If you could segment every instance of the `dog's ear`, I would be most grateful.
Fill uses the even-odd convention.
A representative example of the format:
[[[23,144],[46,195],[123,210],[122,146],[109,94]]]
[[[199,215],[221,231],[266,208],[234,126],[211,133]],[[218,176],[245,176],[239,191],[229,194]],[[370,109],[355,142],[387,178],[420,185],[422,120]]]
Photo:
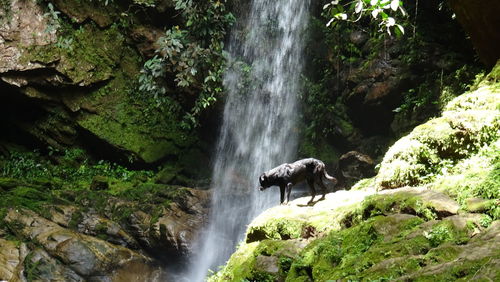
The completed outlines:
[[[265,182],[267,177],[265,176],[267,175],[263,174],[259,177],[260,184],[261,183]]]

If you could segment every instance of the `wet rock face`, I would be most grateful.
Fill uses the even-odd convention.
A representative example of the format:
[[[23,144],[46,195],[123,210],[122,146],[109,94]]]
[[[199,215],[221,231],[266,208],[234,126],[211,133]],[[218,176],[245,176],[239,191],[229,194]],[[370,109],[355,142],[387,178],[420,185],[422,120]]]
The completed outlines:
[[[402,99],[401,93],[416,83],[409,80],[409,72],[407,68],[396,60],[389,59],[391,55],[387,53],[385,58],[379,58],[365,61],[363,66],[359,66],[344,73],[347,83],[354,86],[353,88],[345,87],[343,95],[345,98],[346,104],[349,108],[349,116],[353,121],[365,134],[372,135],[382,132],[387,131],[394,116],[393,110],[401,103]],[[399,44],[396,42],[388,40],[387,44]]]
[[[498,47],[498,42],[500,42],[500,35],[496,27],[500,26],[500,19],[498,15],[500,14],[500,6],[499,2],[494,0],[478,1],[450,0],[449,2],[459,21],[470,36],[473,43],[482,61],[489,67],[493,67],[500,57],[500,50]]]
[[[188,134],[180,128],[181,111],[165,111],[157,113],[154,103],[138,97],[136,91],[138,78],[144,60],[140,53],[146,57],[153,55],[156,41],[162,34],[161,29],[136,23],[131,28],[131,32],[113,24],[120,17],[121,9],[117,3],[104,4],[98,1],[52,1],[53,13],[44,1],[6,1],[0,9],[0,93],[0,118],[6,122],[0,125],[0,130],[11,139],[23,139],[30,149],[45,149],[50,147],[62,152],[70,148],[79,147],[96,157],[136,167],[141,167],[157,165],[167,159],[172,162],[182,162],[191,157],[190,152],[198,148],[199,142],[196,134]],[[161,2],[165,9],[172,9],[170,1]],[[145,112],[153,112],[156,119],[145,118]],[[73,22],[66,25],[59,22],[67,19]],[[208,155],[203,153],[201,157],[207,159]]]
[[[196,251],[193,247],[198,232],[205,222],[208,214],[208,209],[209,199],[206,191],[190,190],[191,196],[182,203],[173,203],[170,208],[166,210],[154,221],[152,215],[141,211],[134,212],[129,218],[125,227],[128,231],[139,243],[144,248],[156,256],[161,257],[181,257],[190,255]]]
[[[169,208],[159,207],[158,211],[148,213],[140,210],[136,203],[117,199],[109,199],[107,208],[109,215],[101,215],[91,208],[87,211],[83,212],[72,206],[55,206],[51,211],[52,221],[66,227],[74,227],[78,232],[103,239],[113,244],[123,246],[129,249],[138,251],[142,250],[159,259],[174,257],[178,258],[190,255],[196,251],[193,245],[199,229],[204,225],[208,213],[209,195],[206,191],[190,189],[187,197],[182,201],[170,204]],[[119,222],[108,219],[113,217],[112,211],[128,207],[133,209],[130,215]]]

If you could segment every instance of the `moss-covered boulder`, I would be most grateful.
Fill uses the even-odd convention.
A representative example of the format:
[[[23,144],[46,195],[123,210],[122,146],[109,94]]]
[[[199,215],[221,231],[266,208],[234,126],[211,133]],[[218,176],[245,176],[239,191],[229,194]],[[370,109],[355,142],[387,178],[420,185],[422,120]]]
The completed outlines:
[[[442,116],[431,120],[417,127],[409,134],[398,141],[389,149],[380,165],[380,169],[376,178],[376,182],[382,189],[400,187],[407,185],[418,185],[431,182],[439,175],[447,175],[451,168],[468,159],[486,157],[484,151],[490,150],[495,154],[496,148],[487,148],[500,137],[500,95],[498,78],[491,77],[491,82],[488,78],[480,85],[478,89],[462,95],[451,101],[444,109]],[[492,75],[496,73],[500,67],[500,63],[492,72]],[[498,162],[490,159],[490,161],[484,159],[487,163]],[[481,162],[477,165],[482,166]]]
[[[499,138],[500,120],[500,112],[497,108],[500,104],[500,94],[491,86],[485,86],[472,93],[461,96],[452,101],[447,107],[442,117],[436,118],[416,128],[408,135],[401,139],[389,149],[381,164],[377,179],[377,184],[384,188],[393,188],[408,185],[416,185],[427,182],[434,176],[441,173],[447,168],[479,151],[479,149]]]
[[[493,271],[499,251],[498,246],[492,247],[498,240],[498,224],[484,221],[485,215],[459,213],[459,205],[445,194],[423,188],[405,188],[378,192],[369,192],[341,191],[329,195],[326,200],[314,207],[302,206],[307,198],[298,199],[289,205],[272,208],[259,216],[248,228],[246,242],[241,245],[222,270],[211,277],[209,281],[238,281],[242,280],[275,281],[304,281],[402,279],[410,277],[415,280],[424,280],[430,277],[426,271],[435,271],[440,277],[457,278],[479,276],[495,279],[499,273]],[[470,255],[470,250],[478,251],[478,255]],[[491,260],[482,268],[487,259]],[[482,249],[491,248],[484,253]]]
[[[182,258],[192,254],[196,233],[205,222],[208,211],[209,195],[206,191],[149,182],[147,177],[125,180],[108,175],[109,186],[105,189],[90,190],[90,176],[85,183],[80,176],[80,182],[70,184],[44,180],[23,181],[10,178],[0,178],[0,238],[5,238],[6,242],[0,240],[0,261],[13,261],[6,266],[0,266],[0,278],[11,282],[17,275],[21,279],[36,280],[85,281],[91,279],[108,279],[112,281],[155,281],[161,273],[157,266],[172,262],[166,258]],[[121,174],[131,172],[122,169]],[[67,168],[64,173],[71,173]]]
[[[144,270],[143,277],[153,277],[157,276],[160,270],[152,266],[148,267],[151,262],[148,258],[138,253],[132,251],[126,248],[114,245],[90,236],[80,234],[63,228],[58,225],[31,212],[26,210],[10,210],[7,214],[4,220],[7,225],[15,225],[17,228],[12,228],[20,237],[33,242],[43,247],[44,250],[53,257],[56,257],[73,271],[79,275],[88,279],[101,277],[102,278],[111,277],[123,269],[127,269],[128,265],[142,264]]]

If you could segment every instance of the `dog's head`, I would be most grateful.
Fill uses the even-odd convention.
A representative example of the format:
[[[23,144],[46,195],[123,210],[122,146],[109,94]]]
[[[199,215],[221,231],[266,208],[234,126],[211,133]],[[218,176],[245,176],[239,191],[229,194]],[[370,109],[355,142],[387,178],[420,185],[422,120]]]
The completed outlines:
[[[269,182],[268,179],[267,175],[264,172],[259,178],[260,185],[259,190],[262,191],[272,186]]]

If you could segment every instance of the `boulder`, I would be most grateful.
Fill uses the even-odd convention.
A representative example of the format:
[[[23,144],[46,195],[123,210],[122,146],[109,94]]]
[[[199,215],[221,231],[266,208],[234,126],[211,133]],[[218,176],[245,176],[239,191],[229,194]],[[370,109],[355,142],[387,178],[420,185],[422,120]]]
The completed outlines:
[[[0,238],[0,281],[23,281],[23,275],[22,273],[24,269],[22,264],[28,252],[26,244],[24,243],[19,244],[18,242],[10,241]]]
[[[495,280],[498,275],[499,225],[497,220],[487,229],[480,227],[481,214],[458,214],[458,204],[442,193],[421,188],[403,188],[379,192],[341,191],[334,193],[314,206],[301,205],[307,198],[295,200],[288,205],[271,208],[254,220],[248,228],[246,243],[241,244],[222,269],[208,280],[211,281],[260,280],[283,281],[287,280],[300,281],[374,280],[386,277],[401,280],[452,280],[459,277],[469,280],[479,277],[485,280]],[[301,231],[306,227],[316,227],[314,236],[301,237]],[[248,240],[257,231],[266,236]],[[351,217],[351,225],[338,224]],[[353,213],[358,220],[352,220]]]
[[[256,270],[276,275],[279,271],[279,261],[278,257],[272,256],[259,255],[256,257],[255,268]]]
[[[151,265],[153,261],[145,256],[121,246],[111,244],[105,241],[86,235],[80,234],[62,227],[55,223],[41,217],[33,212],[26,210],[9,210],[4,220],[9,224],[15,224],[16,228],[12,231],[21,237],[34,242],[38,245],[42,247],[44,251],[52,257],[56,257],[73,272],[86,279],[108,279],[114,275],[127,270],[127,268],[133,265],[141,265],[143,279],[146,280],[159,276],[160,269]]]
[[[25,275],[29,282],[30,280],[47,281],[75,281],[82,282],[86,280],[76,273],[70,268],[66,265],[64,265],[56,259],[50,256],[47,252],[40,248],[36,248],[28,254],[26,258],[23,263],[25,267]]]
[[[180,256],[189,255],[195,252],[194,245],[197,233],[204,224],[208,215],[209,195],[208,191],[197,190],[191,189],[187,198],[180,203],[172,203],[168,209],[164,209],[157,219],[153,219],[151,214],[140,211],[135,211],[128,220],[126,228],[137,241],[148,250],[159,256],[169,256],[167,255]]]
[[[490,207],[495,205],[499,200],[498,199],[488,200],[480,198],[474,197],[475,198],[470,198],[465,200],[466,209],[471,212],[480,213],[487,211]]]
[[[340,173],[341,179],[346,187],[350,187],[358,181],[364,178],[369,178],[375,176],[375,164],[371,157],[356,151],[351,151],[341,156],[338,162],[338,169]]]

